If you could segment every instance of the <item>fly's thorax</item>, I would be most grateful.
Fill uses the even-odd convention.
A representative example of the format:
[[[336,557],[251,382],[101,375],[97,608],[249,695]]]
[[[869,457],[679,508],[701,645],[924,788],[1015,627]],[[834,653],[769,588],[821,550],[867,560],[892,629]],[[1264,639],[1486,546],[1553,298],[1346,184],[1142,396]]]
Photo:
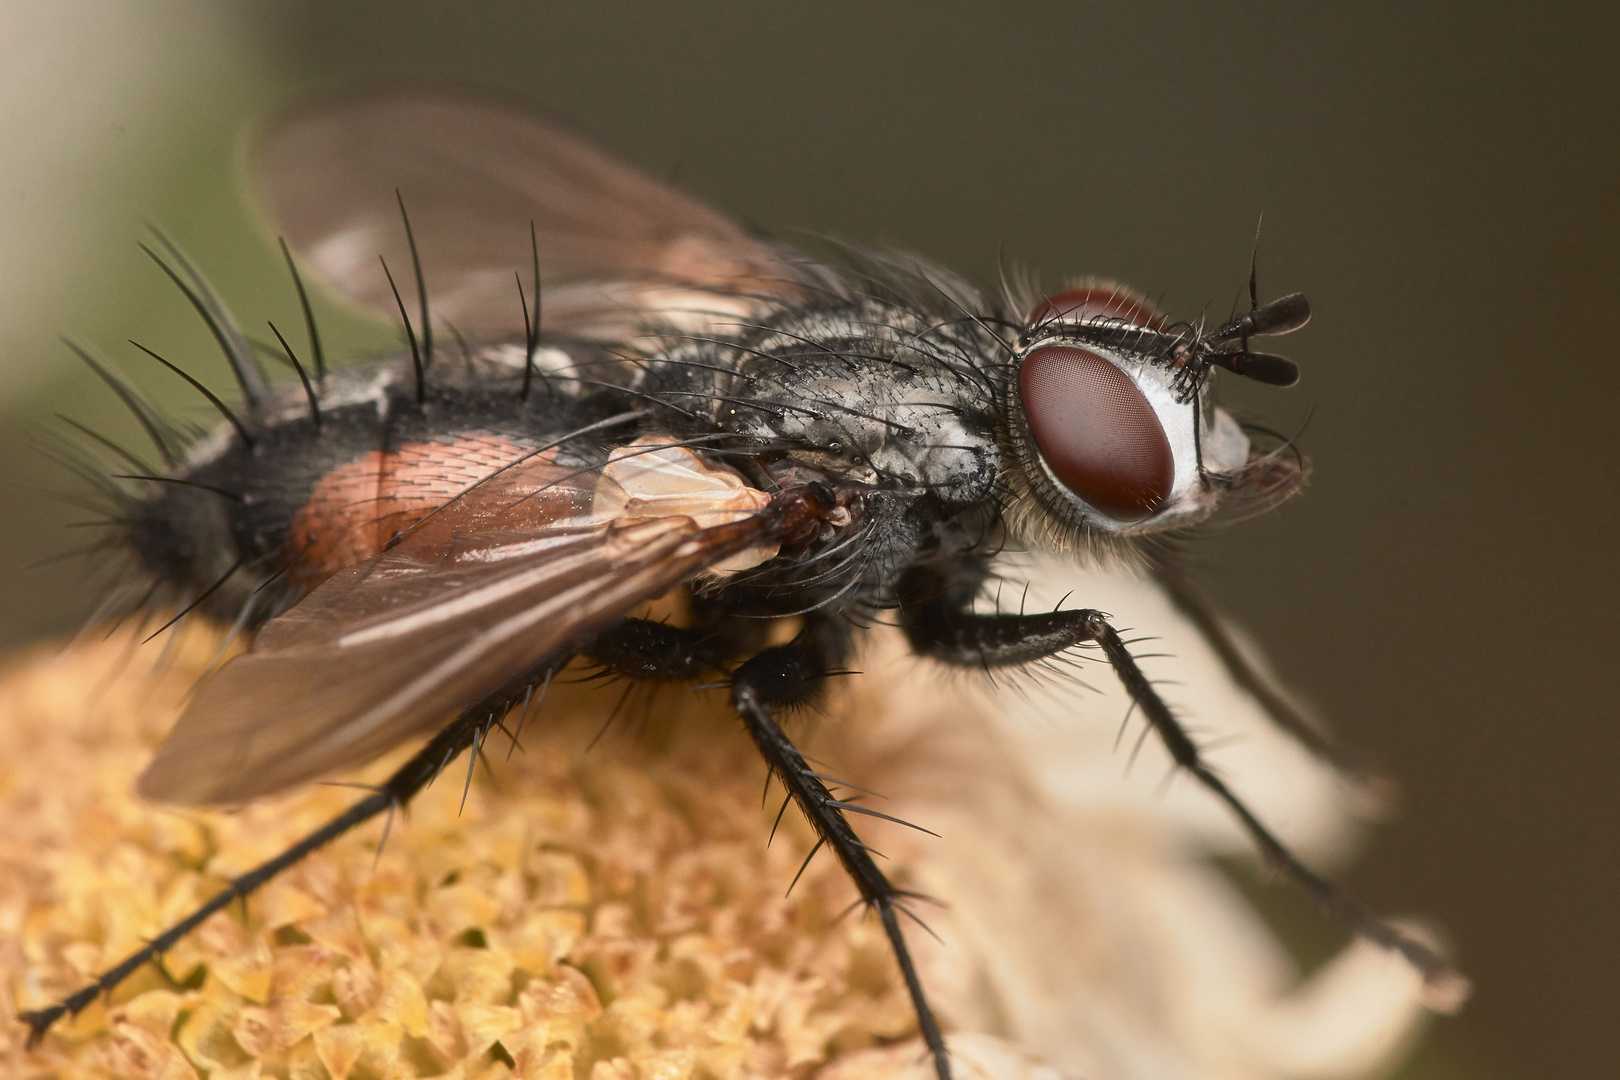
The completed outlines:
[[[821,471],[835,482],[930,496],[950,505],[986,500],[994,486],[998,455],[988,345],[975,328],[894,305],[875,301],[831,310],[790,313],[732,352],[733,373],[714,397],[714,421],[719,428]]]

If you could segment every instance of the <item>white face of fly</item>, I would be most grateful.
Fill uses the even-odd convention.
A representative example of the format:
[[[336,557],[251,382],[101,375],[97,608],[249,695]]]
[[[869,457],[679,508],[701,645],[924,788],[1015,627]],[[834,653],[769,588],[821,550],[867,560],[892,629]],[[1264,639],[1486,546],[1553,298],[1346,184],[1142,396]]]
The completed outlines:
[[[1095,532],[1121,534],[1148,532],[1196,520],[1212,512],[1223,490],[1210,477],[1238,472],[1249,461],[1250,441],[1228,413],[1212,405],[1207,386],[1190,389],[1185,373],[1158,349],[1137,352],[1127,346],[1134,337],[1157,340],[1164,321],[1136,297],[1114,286],[1092,286],[1064,292],[1041,302],[1031,314],[1017,361],[1017,452],[1033,495],[1060,521]]]

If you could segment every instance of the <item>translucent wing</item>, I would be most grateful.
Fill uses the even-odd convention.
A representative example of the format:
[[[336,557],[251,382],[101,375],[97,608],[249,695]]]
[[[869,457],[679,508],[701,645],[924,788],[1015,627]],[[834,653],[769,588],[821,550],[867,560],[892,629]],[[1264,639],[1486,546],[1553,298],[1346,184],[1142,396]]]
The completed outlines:
[[[262,136],[252,165],[262,199],[277,227],[313,267],[341,292],[393,319],[395,302],[377,259],[384,255],[397,276],[411,265],[396,190],[409,213],[435,314],[469,335],[520,334],[524,321],[514,273],[528,285],[532,275],[531,222],[534,228],[545,296],[543,323],[548,329],[610,336],[653,315],[672,313],[681,325],[752,316],[760,307],[835,286],[828,273],[789,250],[752,236],[737,223],[552,122],[490,97],[441,89],[411,89],[322,100],[284,116]]]
[[[626,467],[585,474],[538,459],[513,468],[446,505],[390,550],[335,574],[293,609],[264,626],[249,654],[234,659],[203,684],[139,783],[142,794],[166,801],[195,804],[246,801],[341,768],[361,764],[405,739],[436,729],[456,713],[504,690],[542,663],[565,656],[609,620],[728,560],[754,563],[771,556],[786,520],[762,494],[728,475],[679,476],[647,465],[691,452],[656,448],[627,450]]]

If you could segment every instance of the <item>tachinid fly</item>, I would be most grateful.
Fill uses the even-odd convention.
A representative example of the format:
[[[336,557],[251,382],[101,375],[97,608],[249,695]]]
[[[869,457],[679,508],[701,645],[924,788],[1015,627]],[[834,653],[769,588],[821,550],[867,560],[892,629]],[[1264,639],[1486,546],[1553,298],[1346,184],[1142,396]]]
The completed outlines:
[[[405,326],[411,350],[388,361],[328,370],[312,317],[304,360],[276,333],[299,381],[270,385],[244,335],[177,248],[153,254],[208,321],[239,378],[242,402],[214,434],[186,448],[147,416],[166,473],[134,477],[124,527],[153,602],[200,610],[257,631],[250,649],[205,680],[139,784],[143,795],[179,804],[235,804],[359,764],[412,737],[432,737],[386,784],[292,850],[253,871],[76,995],[27,1017],[35,1036],[164,951],[203,919],[350,827],[400,805],[577,656],[633,681],[720,681],[764,759],[883,924],[941,1080],[950,1061],[901,931],[907,903],[862,845],[848,815],[875,812],[835,797],[777,723],[779,712],[814,700],[826,676],[849,663],[862,624],[895,621],[917,655],[974,670],[1032,665],[1084,644],[1104,656],[1177,764],[1229,806],[1272,864],[1349,928],[1401,954],[1441,992],[1464,984],[1438,955],[1335,891],[1295,859],[1223,782],[1145,677],[1106,614],[1085,607],[1019,615],[974,611],[999,552],[1017,545],[1146,564],[1285,727],[1330,761],[1335,751],[1273,696],[1183,584],[1155,537],[1288,496],[1304,473],[1290,446],[1245,430],[1212,401],[1215,368],[1283,387],[1296,380],[1294,364],[1251,345],[1305,324],[1310,310],[1301,294],[1251,308],[1222,326],[1172,322],[1126,289],[1091,281],[993,303],[956,277],[912,257],[856,253],[832,267],[766,240],[549,122],[476,96],[398,91],[328,101],[285,117],[262,139],[255,165],[263,196],[297,267]],[[687,626],[629,617],[675,588],[688,594]]]

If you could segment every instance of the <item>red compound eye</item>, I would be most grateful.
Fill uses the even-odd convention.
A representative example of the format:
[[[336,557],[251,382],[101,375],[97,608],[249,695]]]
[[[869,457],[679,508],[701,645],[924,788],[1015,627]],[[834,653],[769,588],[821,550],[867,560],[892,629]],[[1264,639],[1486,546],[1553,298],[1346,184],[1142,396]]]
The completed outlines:
[[[1175,461],[1169,440],[1145,396],[1122,370],[1102,357],[1080,348],[1057,346],[1034,350],[1021,363],[1019,379],[1026,422],[1044,461],[1061,484],[1092,507],[1120,521],[1139,521],[1152,515],[1172,493]]]
[[[1055,318],[1070,321],[1081,321],[1100,318],[1121,320],[1131,325],[1159,329],[1164,325],[1160,316],[1134,297],[1112,286],[1095,286],[1064,291],[1043,300],[1031,310],[1028,321],[1032,323]]]

